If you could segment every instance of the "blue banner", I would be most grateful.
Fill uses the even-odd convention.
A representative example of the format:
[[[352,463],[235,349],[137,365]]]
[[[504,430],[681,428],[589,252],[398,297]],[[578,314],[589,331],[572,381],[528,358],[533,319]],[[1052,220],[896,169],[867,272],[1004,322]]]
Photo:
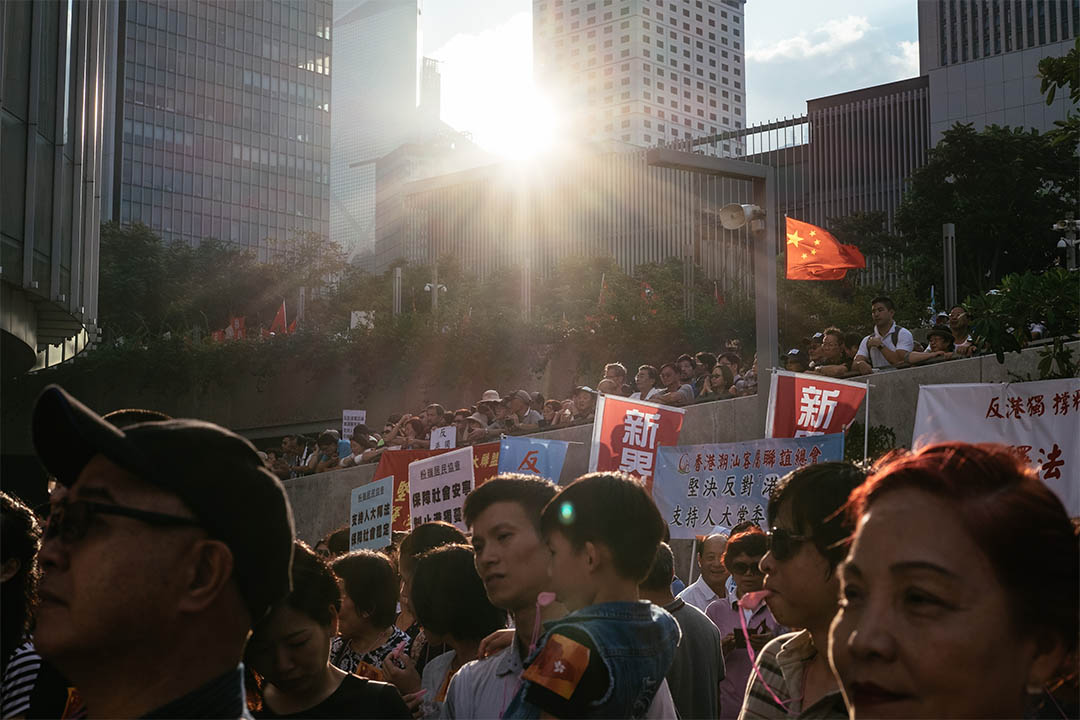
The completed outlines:
[[[504,436],[501,441],[498,465],[498,473],[511,472],[537,475],[558,483],[569,443],[564,441],[522,437]]]
[[[746,520],[755,521],[765,527],[768,501],[779,479],[788,473],[806,465],[843,459],[843,433],[795,438],[773,438],[726,444],[709,444],[658,448],[653,491],[653,499],[669,527],[672,539],[692,539],[698,535],[709,534],[715,526],[731,527]]]

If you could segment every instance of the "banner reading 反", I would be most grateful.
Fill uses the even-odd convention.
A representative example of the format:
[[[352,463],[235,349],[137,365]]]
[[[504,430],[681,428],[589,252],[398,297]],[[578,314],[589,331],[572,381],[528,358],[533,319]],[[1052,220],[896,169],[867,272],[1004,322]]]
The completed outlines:
[[[765,431],[766,437],[783,438],[842,433],[855,418],[856,413],[867,393],[868,386],[864,383],[826,378],[822,376],[773,370],[770,384],[770,394]]]
[[[913,436],[913,447],[917,449],[937,442],[950,441],[1002,443],[1011,447],[1035,467],[1044,483],[1059,496],[1071,518],[1080,514],[1080,378],[1068,378],[1024,383],[987,383],[928,385],[920,387]]]
[[[844,435],[839,433],[822,436],[758,440],[735,443],[664,447],[657,452],[657,471],[652,490],[654,500],[670,530],[672,539],[691,539],[718,526],[731,527],[747,519],[765,525],[769,497],[778,480],[789,472],[807,465],[843,459]]]
[[[597,400],[589,466],[590,471],[618,470],[635,475],[643,479],[648,488],[652,485],[658,448],[676,445],[682,425],[685,409],[665,406],[649,402],[602,395]]]

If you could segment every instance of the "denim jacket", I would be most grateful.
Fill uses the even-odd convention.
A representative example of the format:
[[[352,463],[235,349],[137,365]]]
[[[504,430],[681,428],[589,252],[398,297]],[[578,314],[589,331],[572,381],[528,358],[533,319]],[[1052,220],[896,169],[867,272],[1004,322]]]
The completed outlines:
[[[549,637],[561,629],[572,628],[588,636],[609,673],[610,685],[602,698],[591,705],[588,715],[592,717],[640,718],[645,716],[672,663],[681,632],[675,619],[663,609],[646,601],[604,603],[585,607],[562,618],[545,624],[545,635],[527,659],[526,666],[532,663],[540,653]],[[531,682],[524,680],[504,713],[504,718],[539,718],[541,710],[524,699]]]

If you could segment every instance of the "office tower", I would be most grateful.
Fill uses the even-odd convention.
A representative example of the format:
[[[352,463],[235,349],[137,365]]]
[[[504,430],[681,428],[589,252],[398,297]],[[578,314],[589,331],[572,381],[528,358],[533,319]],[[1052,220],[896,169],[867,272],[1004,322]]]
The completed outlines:
[[[115,160],[116,191],[111,203],[111,215],[123,224],[142,222],[165,239],[195,243],[209,237],[257,251],[260,259],[298,233],[329,234],[331,0],[127,0],[121,4],[121,34],[117,50],[118,82],[117,93],[118,136]]]
[[[103,134],[108,131],[108,118],[104,110],[107,40],[116,33],[117,3],[94,0],[73,0],[65,3],[6,0],[0,6],[0,149],[0,308],[0,364],[5,377],[68,359],[96,340],[98,282],[99,210]]]
[[[743,128],[745,118],[745,55],[744,0],[533,0],[534,73],[537,83],[567,119],[574,135],[594,140],[613,140],[637,146],[649,146]],[[734,140],[720,150],[734,155],[740,149]]]
[[[992,124],[1032,128],[1043,132],[1054,128],[1054,120],[1061,120],[1073,105],[1065,92],[1058,92],[1053,104],[1047,106],[1040,88],[1037,63],[1043,58],[1066,55],[1080,33],[1080,0],[918,0],[920,73],[929,76],[931,140],[936,144],[943,132],[957,122],[974,123],[977,130]]]
[[[421,66],[418,0],[354,0],[336,9],[334,25],[334,109],[332,115],[332,133],[330,236],[353,255],[372,253],[375,244],[376,160],[407,140],[416,122]]]

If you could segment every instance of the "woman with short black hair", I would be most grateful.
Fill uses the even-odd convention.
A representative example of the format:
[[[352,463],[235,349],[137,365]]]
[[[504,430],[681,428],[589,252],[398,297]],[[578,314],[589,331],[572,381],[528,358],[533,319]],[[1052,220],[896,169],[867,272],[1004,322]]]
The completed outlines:
[[[426,718],[439,716],[451,678],[461,666],[477,657],[480,643],[487,635],[506,626],[506,613],[492,605],[475,567],[475,555],[470,545],[456,544],[438,547],[421,555],[416,563],[412,582],[411,605],[430,643],[447,645],[449,650],[430,661],[424,669],[421,686],[427,692],[421,704],[421,712]]]
[[[396,689],[388,684],[358,677],[333,666],[329,661],[330,639],[335,633],[339,615],[340,593],[336,578],[322,559],[305,544],[298,541],[295,546],[292,573],[292,590],[286,598],[274,606],[268,616],[255,626],[244,658],[254,674],[254,687],[249,695],[249,704],[256,717],[335,718],[409,718],[410,714]]]

